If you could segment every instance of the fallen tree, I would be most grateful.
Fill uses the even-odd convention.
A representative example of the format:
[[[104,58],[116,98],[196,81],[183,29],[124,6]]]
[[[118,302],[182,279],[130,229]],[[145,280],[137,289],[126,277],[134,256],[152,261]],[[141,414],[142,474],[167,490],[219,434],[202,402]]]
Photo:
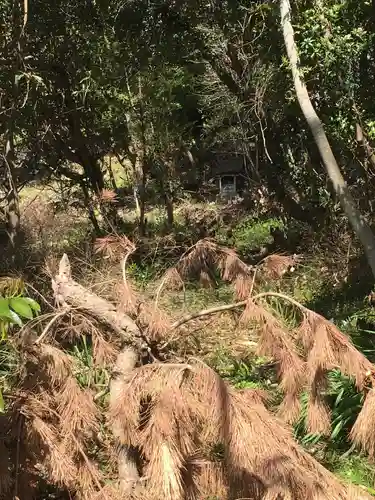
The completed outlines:
[[[115,306],[108,301],[89,291],[72,279],[70,261],[65,253],[60,261],[58,274],[51,280],[56,302],[62,307],[73,307],[85,312],[98,320],[101,324],[109,326],[113,331],[119,334],[126,347],[117,356],[110,385],[110,403],[113,407],[119,396],[122,385],[131,379],[135,368],[142,354],[148,347],[137,324],[127,315],[117,310]],[[130,448],[124,443],[118,451],[118,465],[120,489],[122,494],[130,494],[134,489],[139,479],[137,467]],[[115,437],[119,438],[118,429],[115,424],[112,430]]]
[[[110,388],[109,417],[113,434],[121,445],[119,453],[119,492],[125,498],[165,499],[170,500],[202,498],[215,495],[224,498],[250,497],[256,499],[275,498],[300,500],[308,498],[330,499],[371,498],[366,493],[345,486],[295,442],[288,427],[266,410],[264,394],[252,390],[236,391],[229,387],[216,373],[203,363],[195,360],[140,363],[142,352],[148,349],[147,333],[141,331],[136,319],[120,311],[112,304],[89,291],[73,280],[68,259],[65,255],[61,261],[58,275],[53,278],[53,287],[57,301],[64,307],[69,306],[72,311],[83,311],[122,336],[125,346],[117,356]],[[311,425],[317,422],[316,415],[322,416],[323,425],[318,421],[320,431],[324,431],[327,420],[324,403],[319,396],[317,376],[335,365],[356,377],[358,387],[363,389],[373,367],[330,322],[293,301],[301,310],[303,316],[300,331],[300,338],[306,349],[306,360],[301,359],[293,343],[293,338],[265,306],[256,302],[273,293],[255,295],[225,308],[243,307],[243,321],[257,321],[260,326],[260,351],[276,359],[282,387],[286,395],[282,413],[295,417],[299,391],[308,384],[316,397],[312,399]],[[172,326],[176,329],[191,318],[216,313],[212,310],[182,318]],[[222,452],[213,460],[214,448],[221,447]],[[358,430],[356,440],[363,443],[363,437]],[[230,263],[235,262],[235,256],[230,254]],[[247,268],[242,270],[250,278]]]

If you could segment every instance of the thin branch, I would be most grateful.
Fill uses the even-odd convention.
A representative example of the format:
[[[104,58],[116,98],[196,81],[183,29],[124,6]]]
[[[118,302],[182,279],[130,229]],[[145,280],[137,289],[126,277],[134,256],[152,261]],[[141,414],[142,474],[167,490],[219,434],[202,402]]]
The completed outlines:
[[[23,35],[28,19],[28,0],[24,0],[24,11],[23,22],[22,33]]]
[[[199,318],[220,312],[227,311],[242,307],[245,307],[248,301],[244,300],[239,302],[238,302],[203,310],[193,313],[184,316],[175,322],[171,326],[171,330],[176,329],[182,325],[194,319]],[[276,297],[280,298],[289,302],[303,311],[308,309],[294,299],[288,296],[281,293],[275,292],[263,292],[258,294],[250,299],[254,301],[267,297]]]
[[[257,271],[258,268],[256,266],[254,269],[253,277],[249,293],[249,297],[251,297],[253,292],[255,282]]]
[[[51,327],[59,318],[67,314],[70,310],[70,308],[67,308],[62,311],[53,316],[53,317],[46,326],[41,334],[37,339],[34,344],[40,344],[44,338],[45,338]]]
[[[55,309],[54,305],[49,302],[44,296],[44,295],[39,292],[34,286],[27,282],[25,284],[27,288],[29,288],[41,298],[53,311]]]
[[[158,306],[158,304],[162,290],[168,278],[168,274],[166,273],[163,278],[159,286],[158,287],[156,294],[155,303],[155,310]]]
[[[225,311],[232,310],[237,308],[246,306],[248,300],[246,300],[239,302],[225,305],[199,311],[194,313],[188,314],[184,316],[175,322],[171,326],[171,330],[177,329],[182,325],[194,319],[206,316],[220,312]]]

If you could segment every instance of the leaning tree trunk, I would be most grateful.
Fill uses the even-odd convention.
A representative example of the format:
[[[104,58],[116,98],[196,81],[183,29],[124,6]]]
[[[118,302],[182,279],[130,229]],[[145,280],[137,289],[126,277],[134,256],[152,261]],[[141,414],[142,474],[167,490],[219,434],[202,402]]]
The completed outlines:
[[[331,148],[322,123],[317,114],[312,104],[308,94],[307,88],[301,76],[299,69],[299,62],[297,50],[294,37],[294,31],[291,22],[291,8],[289,0],[280,0],[280,7],[281,21],[286,49],[292,72],[297,98],[304,116],[310,128],[331,182],[344,210],[355,233],[360,240],[365,250],[367,258],[373,274],[375,277],[375,238],[370,228],[357,208],[345,182]]]

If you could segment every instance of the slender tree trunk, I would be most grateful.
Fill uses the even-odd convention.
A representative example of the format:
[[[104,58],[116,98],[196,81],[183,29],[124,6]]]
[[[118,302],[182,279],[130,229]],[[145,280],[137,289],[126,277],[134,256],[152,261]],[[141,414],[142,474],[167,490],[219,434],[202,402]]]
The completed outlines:
[[[5,161],[5,166],[7,173],[8,187],[6,213],[7,217],[7,232],[11,249],[12,262],[15,264],[20,240],[20,213],[19,198],[16,181],[16,167],[14,145],[14,136],[12,120],[9,120],[4,159]]]
[[[139,196],[139,232],[141,236],[144,236],[146,231],[146,221],[145,216],[146,212],[145,199],[145,191],[143,183],[140,187]]]
[[[174,222],[174,213],[173,202],[171,197],[168,193],[166,194],[165,195],[165,202],[167,214],[167,221],[168,227],[172,227]]]
[[[142,236],[145,234],[145,188],[147,180],[148,164],[149,161],[147,148],[146,131],[145,112],[144,107],[142,89],[142,84],[141,77],[139,77],[139,113],[140,127],[141,149],[141,159],[140,164],[141,170],[138,175],[139,182],[138,183],[139,200],[140,204],[140,210],[139,231]]]
[[[303,114],[308,124],[318,148],[329,177],[355,233],[360,240],[365,250],[368,261],[375,277],[375,238],[370,228],[358,210],[345,182],[331,148],[322,123],[317,114],[312,104],[308,94],[307,88],[300,74],[298,55],[294,37],[294,31],[291,22],[291,9],[289,0],[280,0],[280,9],[281,21],[286,49],[292,72],[293,79],[297,97],[299,103]]]
[[[91,222],[93,227],[96,234],[96,235],[100,235],[102,232],[99,225],[97,218],[95,214],[95,211],[92,205],[88,189],[86,185],[84,180],[80,182],[80,183],[83,194],[85,206],[88,212],[88,216]]]
[[[165,191],[164,196],[165,205],[167,214],[167,224],[170,229],[173,225],[174,221],[174,213],[173,200],[171,195],[169,191]]]
[[[69,75],[65,67],[61,64],[54,65],[54,71],[56,75],[56,85],[60,87],[64,92],[65,104],[67,111],[67,118],[72,142],[76,151],[77,162],[82,166],[87,180],[93,191],[98,194],[104,189],[104,176],[97,158],[90,151],[87,140],[82,131],[80,114],[77,108],[77,104],[72,93],[70,79]]]
[[[10,42],[6,49],[6,53],[11,54],[12,80],[10,93],[10,103],[4,107],[9,109],[9,113],[6,117],[6,130],[4,135],[5,145],[3,157],[6,174],[7,183],[7,205],[6,209],[7,221],[7,231],[11,250],[12,264],[17,265],[17,257],[20,240],[20,214],[19,197],[17,187],[17,166],[14,141],[15,135],[16,121],[18,114],[18,101],[20,94],[17,77],[23,66],[25,30],[28,18],[28,4],[26,1],[23,5],[24,11],[21,10],[21,4],[14,1],[12,11],[12,24],[10,36]]]
[[[356,140],[358,144],[359,145],[360,145],[362,149],[364,154],[364,158],[366,162],[370,163],[372,171],[374,172],[375,170],[375,153],[368,140],[362,128],[360,123],[356,122]]]
[[[116,182],[112,168],[112,156],[110,153],[109,157],[109,161],[108,166],[107,168],[111,184],[114,191],[117,191],[117,186]]]

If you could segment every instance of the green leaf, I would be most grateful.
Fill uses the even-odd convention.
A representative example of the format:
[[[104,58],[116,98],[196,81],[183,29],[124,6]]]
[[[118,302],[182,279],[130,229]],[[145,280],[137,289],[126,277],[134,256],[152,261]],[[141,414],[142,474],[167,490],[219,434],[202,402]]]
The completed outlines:
[[[338,394],[335,402],[335,406],[337,406],[340,402],[341,401],[345,391],[345,388],[342,388]]]
[[[9,300],[4,298],[0,298],[0,319],[1,317],[6,318],[10,318]]]
[[[5,341],[8,337],[9,322],[0,321],[0,327],[1,337],[1,341]]]
[[[18,315],[17,313],[12,310],[10,310],[10,312],[9,317],[11,322],[18,325],[18,326],[22,327],[23,324],[21,319]]]
[[[18,297],[16,298],[11,298],[10,301],[10,307],[20,316],[24,318],[31,319],[33,318],[33,312],[30,306],[27,301],[23,298],[22,297]]]
[[[341,420],[340,420],[333,430],[331,434],[331,439],[335,439],[338,435],[342,429],[344,425],[344,422]]]
[[[4,399],[3,396],[1,388],[0,391],[0,413],[4,413],[5,409]]]
[[[28,298],[24,298],[24,302],[25,300],[34,311],[39,313],[41,310],[41,308],[38,302],[37,303],[34,299]]]

